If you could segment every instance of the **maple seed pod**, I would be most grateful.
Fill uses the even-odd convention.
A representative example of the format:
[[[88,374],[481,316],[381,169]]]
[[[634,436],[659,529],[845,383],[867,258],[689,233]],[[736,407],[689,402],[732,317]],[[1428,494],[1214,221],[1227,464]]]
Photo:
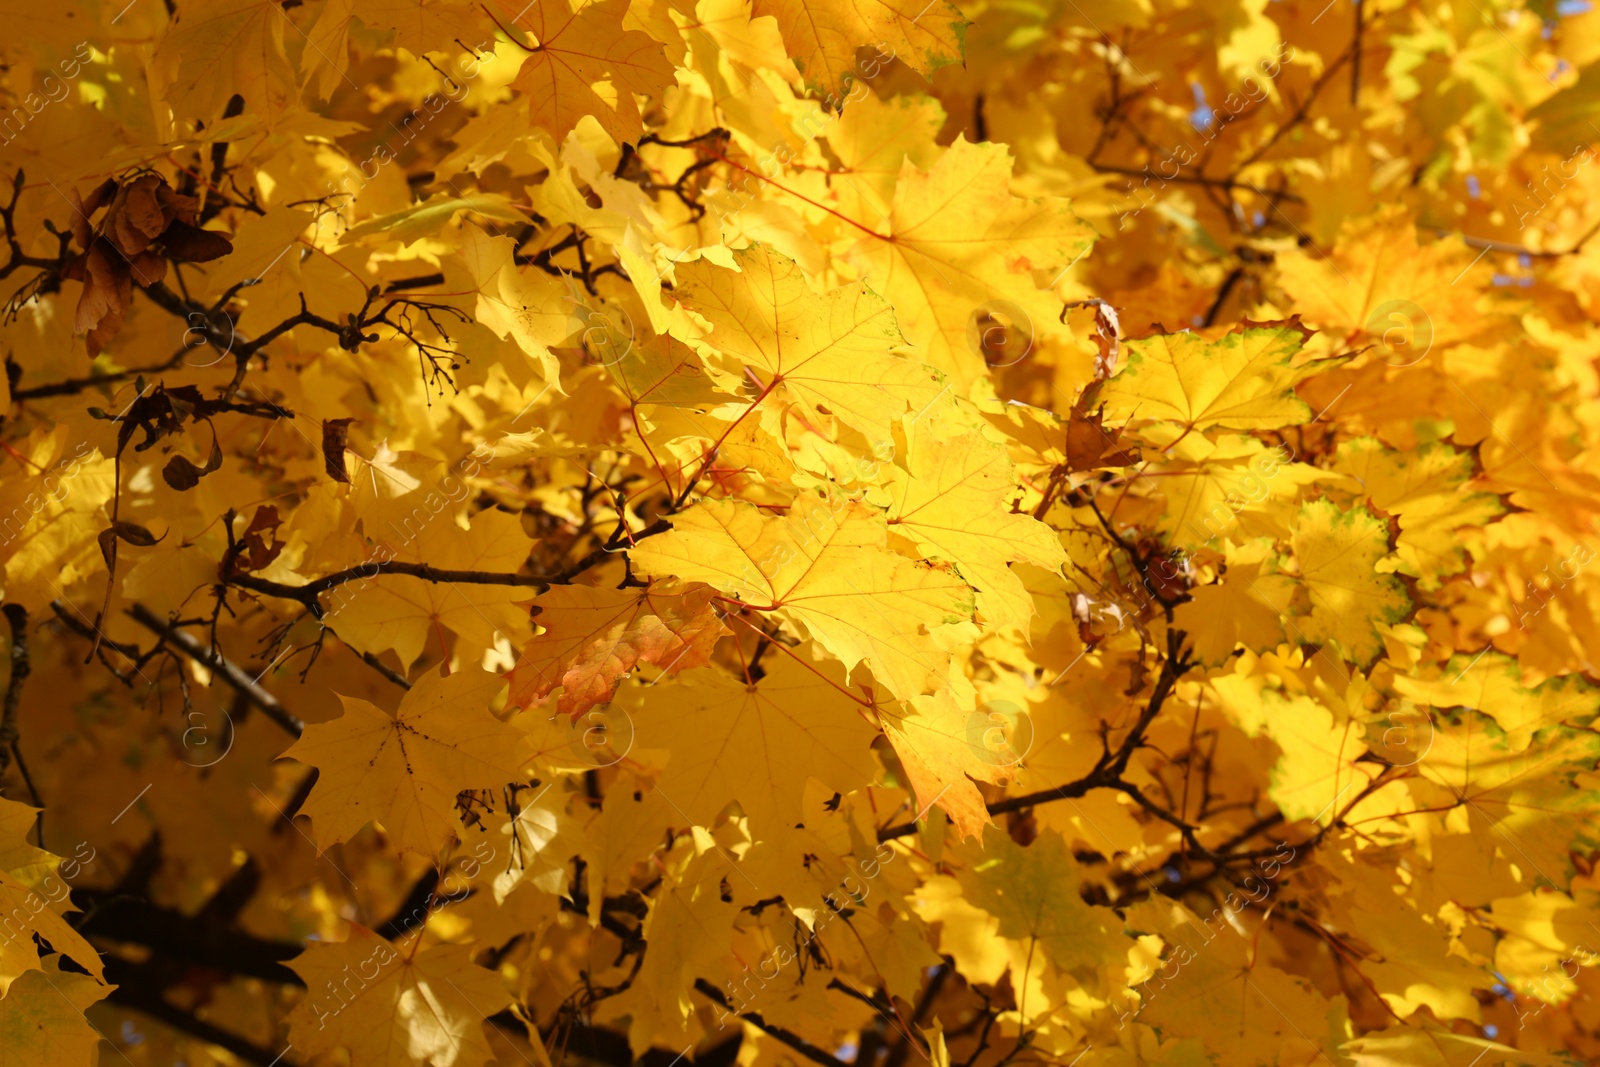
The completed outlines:
[[[1384,302],[1373,310],[1365,325],[1365,331],[1375,344],[1378,356],[1391,366],[1404,367],[1413,365],[1427,356],[1433,343],[1434,328],[1430,315],[1415,302],[1403,298]]]
[[[1026,358],[1032,352],[1035,335],[1032,319],[1025,310],[1015,303],[1005,300],[991,300],[979,305],[969,317],[966,332],[966,338],[969,348],[992,368],[1011,366]]]
[[[1034,733],[1031,719],[1023,708],[1007,700],[994,700],[986,702],[969,716],[966,732],[968,747],[979,760],[991,766],[1010,767],[1020,763],[1031,748],[1034,738]]]

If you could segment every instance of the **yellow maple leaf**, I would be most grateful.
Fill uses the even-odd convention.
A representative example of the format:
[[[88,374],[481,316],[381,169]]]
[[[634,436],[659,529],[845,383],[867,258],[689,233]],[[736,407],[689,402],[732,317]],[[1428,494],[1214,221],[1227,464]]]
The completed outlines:
[[[104,1035],[86,1019],[84,1011],[103,999],[114,989],[76,972],[61,970],[59,956],[48,956],[41,965],[11,982],[0,1002],[0,1062],[35,1067],[75,1067],[96,1062],[96,1052]]]
[[[839,157],[843,170],[835,187],[847,214],[863,220],[886,216],[892,208],[895,188],[907,159],[923,171],[932,168],[942,154],[936,138],[946,116],[943,107],[934,98],[899,95],[885,98],[869,93],[848,102],[836,123],[825,133],[829,145]]]
[[[1526,686],[1517,659],[1496,651],[1485,651],[1476,656],[1458,655],[1419,677],[1396,675],[1393,685],[1398,693],[1416,702],[1442,708],[1473,708],[1490,717],[1508,736],[1510,746],[1520,751],[1537,731],[1553,725],[1590,723],[1600,712],[1600,692],[1582,676],[1574,675],[1548,679],[1536,686]]]
[[[727,861],[713,851],[692,859],[679,878],[666,885],[652,903],[642,925],[642,934],[653,949],[647,953],[636,982],[607,1005],[608,1014],[630,1016],[628,1034],[631,1047],[640,1053],[658,1039],[678,1038],[695,1004],[690,992],[695,978],[704,976],[729,956],[735,907],[720,891],[718,881],[729,876]]]
[[[1321,259],[1303,248],[1278,259],[1278,276],[1294,307],[1313,325],[1332,332],[1349,345],[1377,345],[1377,357],[1398,367],[1422,361],[1431,350],[1464,340],[1483,330],[1490,319],[1477,313],[1478,286],[1488,267],[1460,240],[1446,239],[1421,247],[1413,219],[1401,208],[1344,223],[1332,255]]]
[[[528,221],[524,213],[513,206],[505,196],[496,194],[480,194],[469,196],[438,194],[409,207],[365,221],[342,234],[341,242],[346,244],[375,237],[408,245],[437,232],[451,222],[458,213],[465,212],[505,223],[524,223]]]
[[[0,798],[0,868],[24,884],[37,889],[47,877],[55,874],[62,860],[54,854],[29,844],[26,837],[34,827],[39,810],[9,799]]]
[[[221,115],[234,93],[246,98],[257,113],[276,111],[291,101],[298,85],[284,49],[285,28],[288,24],[298,37],[287,12],[274,0],[206,0],[197,4],[186,4],[178,11],[156,49],[152,65],[152,88],[178,118],[212,122]]]
[[[938,946],[941,953],[951,956],[962,974],[971,976],[976,980],[992,983],[1000,980],[1010,964],[1009,944],[998,935],[1000,919],[966,900],[964,886],[954,877],[947,874],[936,874],[924,880],[915,894],[914,903],[917,913],[925,922],[937,924],[940,932]]]
[[[96,978],[103,980],[104,970],[99,954],[35,889],[10,872],[0,871],[0,916],[4,916],[4,928],[0,930],[0,1002],[18,979],[40,967],[39,947],[33,935],[44,939],[49,945],[87,970]]]
[[[1487,716],[1469,708],[1435,712],[1419,746],[1426,742],[1426,757],[1416,763],[1418,775],[1406,783],[1420,809],[1438,805],[1464,807],[1469,826],[1521,870],[1523,879],[1538,879],[1565,890],[1572,880],[1574,850],[1593,848],[1597,837],[1595,820],[1600,811],[1600,789],[1591,772],[1600,760],[1600,742],[1594,733],[1554,726],[1533,735],[1521,748]]]
[[[528,98],[531,121],[549,130],[560,143],[585,115],[592,116],[618,142],[636,142],[643,132],[635,94],[657,98],[674,82],[674,65],[667,59],[662,44],[642,31],[622,28],[629,0],[593,0],[574,7],[565,0],[546,0],[530,5],[498,0],[535,42],[512,85]]]
[[[905,413],[923,411],[944,393],[939,374],[929,366],[894,352],[902,341],[889,303],[858,282],[820,295],[813,291],[796,263],[760,245],[734,253],[737,273],[702,260],[677,267],[680,299],[713,324],[709,344],[744,362],[755,375],[763,397],[782,384],[782,395],[798,407],[799,416],[814,426],[828,426],[833,415],[875,442],[887,440],[887,427]]]
[[[1401,581],[1377,570],[1377,563],[1390,553],[1389,531],[1385,523],[1359,504],[1343,512],[1328,500],[1318,500],[1301,507],[1291,539],[1301,581],[1310,597],[1311,613],[1296,620],[1296,633],[1308,642],[1332,642],[1351,662],[1366,666],[1384,651],[1377,625],[1405,620],[1414,608]]]
[[[37,936],[99,980],[105,978],[100,956],[66,919],[63,913],[73,910],[56,880],[61,857],[27,843],[27,835],[34,830],[37,810],[9,800],[0,800],[0,1002],[17,979],[41,966]]]
[[[511,999],[497,973],[474,964],[469,946],[440,944],[419,951],[420,934],[399,947],[365,927],[351,923],[346,941],[316,943],[287,964],[305,981],[306,995],[289,1014],[290,1044],[305,1056],[347,1050],[352,1063],[383,1067],[479,1067],[495,1057],[484,1031],[485,1020],[506,1006]]]
[[[1351,929],[1359,931],[1358,938],[1374,951],[1376,958],[1363,959],[1358,968],[1373,981],[1376,990],[1400,1017],[1408,1017],[1424,1006],[1431,1008],[1435,1018],[1460,1018],[1477,1021],[1481,1013],[1473,991],[1484,987],[1483,970],[1464,957],[1450,953],[1450,938],[1446,930],[1400,905],[1381,912],[1358,910],[1351,914]]]
[[[305,37],[306,46],[299,62],[306,78],[316,77],[320,96],[327,97],[346,77],[350,24],[357,16],[364,27],[392,31],[394,44],[417,56],[449,48],[459,37],[476,44],[492,43],[483,39],[482,29],[489,28],[486,23],[477,31],[480,36],[475,41],[463,27],[482,22],[482,9],[463,0],[358,0],[334,0],[329,0]]]
[[[669,825],[683,818],[659,792],[613,790],[608,792],[599,814],[583,827],[578,847],[594,886],[603,892],[590,893],[590,918],[597,923],[603,904],[603,894],[621,890],[626,886],[629,872],[640,857],[650,855],[663,839]]]
[[[861,504],[802,493],[783,517],[770,516],[748,503],[707,500],[675,517],[672,531],[645,540],[630,554],[639,573],[705,582],[741,599],[759,611],[779,611],[803,625],[820,646],[843,661],[848,671],[865,661],[875,676],[903,700],[948,685],[949,653],[935,633],[943,627],[968,621],[973,609],[972,591],[953,570],[895,554],[887,546],[889,528],[882,514]]]
[[[1054,571],[1067,561],[1057,535],[1044,523],[1012,510],[1010,498],[1018,492],[1006,446],[989,440],[981,433],[968,433],[942,442],[936,438],[931,422],[918,420],[910,426],[904,459],[905,475],[892,482],[888,524],[898,533],[914,541],[923,557],[951,561],[977,590],[977,606],[985,621],[996,628],[1026,630],[1034,611],[1032,599],[1009,563],[1027,562]]]
[[[973,710],[971,688],[963,687],[962,694],[947,689],[933,695],[913,698],[906,707],[881,704],[878,709],[884,732],[898,759],[917,806],[914,815],[923,819],[936,805],[948,816],[959,838],[980,837],[991,820],[982,794],[973,781],[1004,782],[1015,775],[1015,765],[1007,759],[998,759],[983,740],[995,726],[984,709]]]
[[[520,769],[526,757],[521,733],[492,716],[487,705],[505,684],[503,677],[471,668],[443,677],[428,673],[401,699],[399,710],[392,715],[365,700],[343,697],[344,714],[337,721],[307,726],[304,735],[284,755],[319,768],[319,778],[302,810],[311,817],[314,835],[322,848],[348,839],[369,822],[379,822],[398,848],[432,858],[460,830],[455,794],[469,788],[493,789],[524,780]]]
[[[543,378],[560,392],[559,365],[549,349],[567,340],[581,325],[576,313],[578,305],[571,288],[532,266],[519,268],[514,261],[515,250],[510,239],[490,236],[475,228],[464,228],[461,257],[478,292],[473,316],[500,338],[513,340],[527,355],[539,362]]]
[[[1260,561],[1242,562],[1230,564],[1218,582],[1192,588],[1188,600],[1175,608],[1175,624],[1190,635],[1196,657],[1205,664],[1222,664],[1240,645],[1254,652],[1270,651],[1277,647],[1286,637],[1282,616],[1288,612],[1295,589],[1293,580],[1283,575],[1263,574]]]
[[[1081,898],[1082,871],[1062,835],[1054,831],[1043,832],[1027,847],[1019,846],[1007,835],[994,829],[985,833],[983,853],[960,878],[969,899],[976,906],[999,918],[999,936],[1036,945],[1046,958],[1064,970],[1091,973],[1103,964],[1115,964],[1132,944],[1122,931],[1122,921],[1112,909],[1087,903]]]
[[[605,331],[603,344],[608,351],[620,353],[616,358],[605,361],[606,369],[618,387],[634,405],[645,407],[695,408],[704,409],[734,401],[736,395],[719,390],[719,381],[692,348],[667,334],[657,335],[647,340],[637,341],[617,331],[615,325],[602,319],[596,322],[596,328]]]
[[[1171,545],[1182,549],[1219,548],[1228,541],[1241,542],[1254,537],[1275,536],[1287,532],[1285,503],[1293,500],[1304,486],[1320,480],[1335,480],[1310,464],[1290,462],[1279,448],[1269,448],[1250,436],[1220,434],[1215,442],[1202,435],[1187,435],[1167,447],[1172,462],[1153,462],[1145,468],[1151,479],[1144,484],[1157,488],[1167,504],[1157,528]]]
[[[512,586],[428,581],[410,575],[375,575],[370,578],[359,577],[331,591],[326,598],[328,623],[356,649],[376,654],[392,648],[407,671],[430,640],[443,642],[442,625],[460,638],[459,652],[466,658],[495,646],[496,634],[514,638],[527,632],[526,612],[518,605],[528,595]],[[384,528],[375,527],[370,536],[388,548],[373,554],[378,559],[408,559],[442,568],[501,573],[516,571],[526,559],[530,541],[515,518],[491,510],[474,515],[471,530],[463,530],[445,509],[445,499],[432,489],[401,498],[400,506],[412,505]]]
[[[10,476],[0,483],[0,560],[4,560],[6,597],[12,600],[34,599],[46,603],[66,587],[105,566],[95,538],[105,526],[104,503],[111,495],[113,463],[83,441],[69,448],[65,425],[48,432],[38,431],[17,450],[29,460],[24,476]]]
[[[1418,578],[1423,589],[1437,589],[1444,578],[1459,572],[1465,564],[1466,547],[1453,533],[1461,527],[1485,525],[1506,512],[1505,503],[1494,494],[1468,491],[1468,484],[1477,474],[1474,453],[1454,448],[1443,442],[1433,442],[1405,452],[1389,449],[1372,437],[1341,442],[1333,468],[1358,479],[1373,506],[1398,516],[1400,531],[1396,549],[1400,562],[1398,572]]]
[[[785,833],[800,821],[807,777],[843,794],[868,784],[875,771],[869,748],[876,732],[827,668],[796,662],[789,655],[772,652],[763,664],[765,676],[752,685],[732,679],[723,671],[705,670],[687,673],[674,684],[649,686],[626,694],[640,748],[672,751],[657,788],[679,814],[707,827],[731,801],[737,801],[751,820],[751,834],[758,840]],[[695,739],[693,746],[677,743],[687,736]]]
[[[142,1067],[210,1058],[388,1067],[704,1058],[844,1067],[1027,1067],[1477,1067],[1600,1051],[1600,567],[1600,151],[1600,35],[1577,3],[1295,5],[1264,0],[152,0],[0,1],[0,565],[0,1067],[126,1057]],[[303,992],[279,949],[304,938]],[[135,288],[123,252],[165,279]],[[96,1051],[79,1007],[116,1047]]]
[[[706,462],[708,443],[719,440],[719,455],[731,455],[739,451],[742,425],[729,426],[729,421],[748,411],[748,403],[741,402],[726,372],[708,366],[692,348],[665,333],[640,341],[618,328],[620,324],[595,317],[586,331],[586,338],[598,337],[606,370],[619,391],[627,397],[639,438],[636,447],[656,468],[676,493],[684,488],[677,480],[695,475]],[[733,460],[729,465],[740,469],[751,464]]]
[[[926,172],[908,159],[903,161],[887,218],[870,213],[854,221],[867,234],[855,243],[851,254],[868,282],[892,303],[902,331],[926,361],[954,378],[953,387],[962,396],[985,368],[977,316],[989,305],[1020,319],[1015,326],[1034,337],[1056,325],[1061,304],[1035,283],[1035,271],[1052,280],[1088,251],[1094,234],[1063,197],[1023,198],[1010,193],[1012,159],[1005,146],[957,139]]]
[[[1487,1038],[1453,1032],[1436,1025],[1411,1026],[1398,1023],[1386,1029],[1373,1031],[1346,1043],[1341,1050],[1356,1067],[1471,1067],[1476,1064],[1488,1067],[1572,1067],[1572,1061],[1566,1057],[1512,1047]]]
[[[923,74],[961,59],[961,33],[966,24],[959,9],[944,0],[877,0],[754,0],[753,16],[775,18],[787,49],[809,87],[830,93],[842,92],[866,73],[857,69],[857,49],[874,45],[885,61],[890,55]]]
[[[1281,322],[1254,323],[1247,320],[1215,341],[1191,332],[1164,334],[1126,342],[1126,360],[1113,377],[1097,388],[1086,406],[1105,404],[1107,418],[1120,422],[1135,418],[1171,421],[1188,430],[1218,428],[1249,430],[1273,429],[1305,423],[1314,418],[1314,410],[1294,393],[1295,386],[1309,377],[1342,364],[1346,359],[1295,362],[1310,333],[1296,318]]]
[[[1368,752],[1363,724],[1353,721],[1338,722],[1328,709],[1305,697],[1288,699],[1267,692],[1262,703],[1269,712],[1264,729],[1282,751],[1270,774],[1269,795],[1285,818],[1327,823],[1340,816],[1363,792],[1380,771],[1370,763],[1359,762]]]
[[[1258,947],[1227,922],[1228,905],[1220,906],[1208,917],[1197,916],[1181,904],[1154,899],[1128,909],[1129,929],[1149,930],[1160,935],[1173,950],[1155,976],[1138,986],[1142,1001],[1138,1019],[1172,1036],[1203,1039],[1206,1050],[1226,1063],[1305,1067],[1322,1059],[1323,1054],[1312,1038],[1324,1025],[1324,1006],[1309,982],[1258,959]],[[1230,893],[1234,912],[1242,899]]]

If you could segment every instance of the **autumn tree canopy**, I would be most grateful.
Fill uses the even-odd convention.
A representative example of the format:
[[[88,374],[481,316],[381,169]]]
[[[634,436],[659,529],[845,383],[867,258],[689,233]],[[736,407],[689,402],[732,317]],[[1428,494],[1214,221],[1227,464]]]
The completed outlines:
[[[0,1066],[535,1067],[917,1067],[1487,1067],[1600,1061],[1600,362],[1600,18],[1584,0],[165,0],[0,0],[0,639]]]

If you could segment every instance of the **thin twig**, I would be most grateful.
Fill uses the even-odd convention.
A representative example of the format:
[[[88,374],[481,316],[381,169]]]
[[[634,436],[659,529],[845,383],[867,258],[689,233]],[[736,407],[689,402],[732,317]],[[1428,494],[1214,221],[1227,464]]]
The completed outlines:
[[[829,1067],[850,1067],[845,1062],[787,1029],[766,1022],[762,1016],[754,1012],[736,1013],[738,1018],[761,1030],[769,1036],[816,1063]],[[726,1011],[733,1011],[732,1007],[723,993],[703,978],[697,978],[692,988]]]
[[[213,671],[243,696],[246,700],[292,736],[300,738],[305,724],[281,705],[275,697],[263,688],[241,668],[191,635],[160,617],[143,604],[135,603],[126,613],[142,626],[154,633],[166,644]]]
[[[1,609],[10,627],[10,672],[0,717],[0,780],[9,767],[14,748],[19,736],[17,718],[24,682],[31,670],[26,630],[29,614],[21,604],[7,603]]]

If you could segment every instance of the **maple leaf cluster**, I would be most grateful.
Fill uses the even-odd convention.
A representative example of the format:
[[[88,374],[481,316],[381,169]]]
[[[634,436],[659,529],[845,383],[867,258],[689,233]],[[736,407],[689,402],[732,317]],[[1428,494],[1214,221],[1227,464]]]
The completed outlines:
[[[0,640],[0,1066],[481,1067],[486,1064],[1022,1067],[1458,1067],[1600,1063],[1600,244],[1600,17],[1584,3],[896,0],[87,0],[64,7],[0,0]]]

